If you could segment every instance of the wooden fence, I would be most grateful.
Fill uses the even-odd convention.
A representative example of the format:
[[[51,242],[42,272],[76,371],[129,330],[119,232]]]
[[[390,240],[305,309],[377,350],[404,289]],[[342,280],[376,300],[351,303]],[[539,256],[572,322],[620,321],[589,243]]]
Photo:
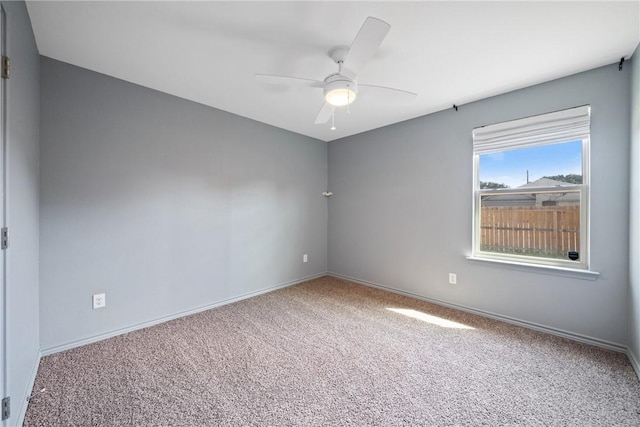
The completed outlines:
[[[559,258],[567,259],[567,251],[580,251],[580,213],[579,206],[487,206],[481,208],[481,227],[480,246],[482,251],[487,251]]]

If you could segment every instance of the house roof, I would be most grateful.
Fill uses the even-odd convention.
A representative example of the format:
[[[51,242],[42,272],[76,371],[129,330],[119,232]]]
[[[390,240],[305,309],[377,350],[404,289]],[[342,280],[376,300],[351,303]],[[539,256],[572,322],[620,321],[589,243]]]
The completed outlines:
[[[564,203],[578,202],[580,199],[580,194],[575,192],[565,193],[546,193],[511,194],[502,194],[486,196],[483,197],[483,206],[528,206],[537,204],[543,201],[552,201]],[[516,188],[531,189],[546,187],[564,187],[573,185],[568,183],[543,177],[537,180],[528,183]]]
[[[547,187],[564,186],[573,185],[566,182],[555,180],[548,178],[544,177],[541,178],[518,187],[516,188],[522,188],[543,187]]]

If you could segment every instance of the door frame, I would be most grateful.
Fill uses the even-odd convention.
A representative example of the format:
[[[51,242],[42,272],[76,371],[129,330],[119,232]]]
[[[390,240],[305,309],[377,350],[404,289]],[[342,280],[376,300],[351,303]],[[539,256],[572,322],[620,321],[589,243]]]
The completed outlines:
[[[0,373],[1,377],[0,384],[0,398],[7,397],[9,390],[9,375],[7,351],[7,324],[8,320],[7,293],[7,277],[6,273],[7,255],[7,250],[1,250],[0,261]],[[0,223],[1,227],[6,227],[7,209],[6,196],[7,190],[6,186],[7,152],[7,79],[0,77],[0,205]],[[7,39],[6,35],[7,25],[7,15],[4,5],[0,4],[0,55],[4,56],[7,55]],[[11,418],[0,422],[0,425],[5,425]]]

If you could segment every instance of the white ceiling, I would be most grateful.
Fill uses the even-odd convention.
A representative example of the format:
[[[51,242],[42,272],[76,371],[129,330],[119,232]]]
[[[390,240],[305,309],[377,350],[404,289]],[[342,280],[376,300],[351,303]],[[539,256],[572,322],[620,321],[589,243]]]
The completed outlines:
[[[545,2],[534,1],[490,2],[483,1],[461,2],[307,2],[188,2],[184,1],[90,2],[26,1],[39,51],[43,55],[298,133],[329,141],[466,103],[619,61],[621,57],[629,58],[640,41],[640,0],[633,1]],[[341,109],[336,112],[336,131],[330,130],[330,124],[314,125],[314,120],[324,101],[320,88],[288,88],[255,82],[254,73],[281,74],[320,80],[338,69],[326,52],[335,45],[349,45],[368,15],[387,21],[392,27],[374,59],[359,73],[359,83],[394,87],[418,93],[417,99],[409,104],[392,103],[382,98],[363,94],[352,104],[350,115]]]

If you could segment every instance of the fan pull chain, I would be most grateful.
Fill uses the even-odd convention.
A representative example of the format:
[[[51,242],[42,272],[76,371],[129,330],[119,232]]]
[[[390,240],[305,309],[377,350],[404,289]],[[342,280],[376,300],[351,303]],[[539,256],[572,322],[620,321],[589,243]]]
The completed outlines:
[[[350,114],[350,102],[351,104],[350,97],[350,89],[349,91],[350,86],[348,84],[347,86],[347,114]]]
[[[335,107],[333,107],[332,110],[332,124],[331,131],[336,130],[335,123]]]

